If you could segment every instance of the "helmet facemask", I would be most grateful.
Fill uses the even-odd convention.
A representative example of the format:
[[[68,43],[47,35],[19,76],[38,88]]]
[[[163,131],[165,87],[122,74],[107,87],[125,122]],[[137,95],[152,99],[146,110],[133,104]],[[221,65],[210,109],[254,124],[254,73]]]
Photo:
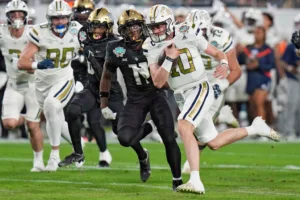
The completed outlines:
[[[87,22],[88,26],[88,30],[89,36],[92,40],[99,41],[100,41],[108,37],[110,33],[111,28],[112,30],[112,26],[111,24],[106,22],[93,21],[91,22],[89,21]]]
[[[48,20],[50,23],[50,27],[53,32],[60,37],[63,37],[67,30],[68,30],[71,20],[71,16],[73,15],[62,15],[60,16],[47,16]]]
[[[147,29],[148,35],[151,39],[152,41],[156,43],[164,41],[164,40],[174,32],[173,28],[174,28],[173,24],[171,19],[167,19],[167,20],[162,22],[156,23],[147,24]]]
[[[145,30],[144,23],[143,21],[139,21],[135,20],[137,21],[130,21],[128,22],[124,25],[120,25],[118,29],[118,31],[122,37],[123,37],[125,42],[129,44],[130,46],[135,47],[136,47],[142,44],[145,39],[146,35]]]
[[[7,14],[7,19],[8,23],[12,28],[16,29],[20,29],[25,25],[27,24],[27,13],[23,11],[12,11],[8,13]]]

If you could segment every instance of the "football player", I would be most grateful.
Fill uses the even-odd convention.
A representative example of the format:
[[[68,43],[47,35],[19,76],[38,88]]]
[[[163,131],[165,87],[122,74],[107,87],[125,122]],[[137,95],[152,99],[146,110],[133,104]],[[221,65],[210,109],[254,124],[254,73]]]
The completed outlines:
[[[228,124],[235,128],[238,127],[238,122],[232,113],[229,106],[223,106],[224,100],[224,93],[228,86],[235,82],[239,78],[241,74],[241,70],[236,58],[235,50],[232,38],[228,32],[224,29],[218,27],[212,26],[210,16],[208,12],[204,10],[195,10],[189,14],[186,21],[192,25],[196,34],[202,33],[203,37],[212,45],[216,47],[219,50],[225,53],[228,60],[230,74],[224,79],[215,78],[213,74],[219,64],[217,60],[204,52],[200,52],[203,63],[208,77],[208,81],[212,84],[217,83],[220,87],[221,92],[218,98],[214,102],[209,111],[214,120],[218,119],[219,122],[227,123]],[[183,173],[189,173],[189,166],[187,161],[186,161],[183,168]],[[199,146],[200,150],[202,150],[204,146]]]
[[[109,90],[111,86],[111,80],[117,69],[119,67],[124,77],[127,90],[127,101],[123,110],[120,115],[118,126],[118,139],[121,145],[127,147],[135,144],[139,144],[139,148],[143,149],[139,141],[155,127],[148,123],[143,123],[148,112],[150,112],[151,116],[164,143],[168,162],[170,166],[173,177],[173,189],[182,183],[180,165],[181,158],[180,151],[175,139],[173,118],[169,107],[165,98],[165,91],[155,88],[151,79],[146,58],[143,54],[142,45],[145,39],[145,29],[143,16],[135,10],[131,9],[123,12],[118,19],[118,32],[124,39],[108,43],[103,75],[101,81],[100,88],[100,92],[102,113],[109,119],[112,113],[111,109],[113,109],[109,104],[109,98],[112,94]],[[146,175],[144,181],[150,177],[149,154],[147,151],[141,151],[138,156],[140,162],[141,178]]]
[[[277,141],[279,136],[259,117],[254,120],[251,126],[245,128],[229,129],[219,134],[214,126],[210,109],[214,102],[218,98],[224,83],[229,81],[225,79],[229,68],[227,58],[224,52],[217,49],[206,40],[200,32],[196,37],[192,24],[186,23],[180,24],[174,28],[174,16],[170,8],[165,5],[158,4],[150,8],[146,19],[146,23],[149,36],[143,44],[144,51],[147,57],[152,79],[155,86],[161,88],[168,82],[169,86],[174,90],[175,98],[181,110],[181,113],[178,118],[178,129],[183,140],[186,153],[191,169],[190,180],[185,184],[179,186],[175,189],[180,192],[188,192],[204,194],[205,190],[199,175],[199,151],[197,141],[194,136],[194,132],[200,143],[208,145],[211,149],[216,150],[223,146],[241,139],[250,135],[259,135],[267,137]],[[213,86],[208,82],[204,65],[199,51],[204,52],[212,57],[219,62],[214,73],[214,77],[220,79],[220,82],[217,81]],[[162,54],[165,54],[165,58],[160,65],[159,63]]]
[[[36,25],[29,31],[28,37],[29,41],[21,54],[18,64],[18,68],[30,71],[35,70],[35,79],[36,95],[38,102],[44,113],[47,121],[46,124],[46,128],[52,149],[48,163],[45,169],[47,171],[56,171],[60,160],[59,152],[60,138],[63,133],[65,137],[69,137],[68,125],[65,121],[63,110],[71,98],[74,92],[74,84],[73,71],[70,64],[75,54],[79,50],[80,46],[77,38],[77,34],[82,25],[75,21],[71,21],[72,11],[68,4],[62,0],[54,0],[48,7],[46,15],[48,22]]]
[[[8,129],[14,129],[24,123],[25,119],[27,124],[30,135],[30,140],[32,148],[34,152],[34,159],[32,172],[36,172],[44,170],[43,155],[43,136],[40,129],[40,115],[41,111],[35,95],[35,91],[34,76],[32,72],[22,71],[18,69],[17,64],[20,55],[27,43],[27,34],[29,31],[29,26],[27,25],[28,15],[28,7],[22,0],[12,0],[7,5],[5,9],[7,20],[7,24],[1,25],[0,28],[0,45],[2,53],[5,59],[6,68],[8,77],[8,81],[3,100],[3,107],[2,118],[4,127]],[[26,108],[26,115],[24,119],[20,114],[25,104]]]
[[[95,137],[100,150],[99,163],[98,167],[108,167],[112,160],[111,153],[107,150],[105,132],[101,124],[101,111],[99,107],[100,100],[99,99],[99,88],[102,72],[102,68],[105,58],[106,49],[107,43],[119,39],[112,33],[114,21],[111,13],[105,8],[97,8],[89,16],[87,21],[88,27],[82,27],[77,35],[82,47],[85,57],[88,62],[88,81],[84,89],[75,95],[68,109],[67,119],[74,149],[75,152],[67,156],[64,160],[59,163],[60,167],[66,166],[76,162],[82,163],[84,159],[83,153],[80,141],[80,133],[81,123],[80,118],[83,113],[88,113],[88,122],[92,132]],[[117,76],[114,76],[111,91],[110,90],[111,95],[109,101],[110,106],[114,112],[119,113],[123,108],[123,95],[122,90],[117,80]],[[113,129],[113,132],[117,134],[118,115],[116,119],[111,120]]]

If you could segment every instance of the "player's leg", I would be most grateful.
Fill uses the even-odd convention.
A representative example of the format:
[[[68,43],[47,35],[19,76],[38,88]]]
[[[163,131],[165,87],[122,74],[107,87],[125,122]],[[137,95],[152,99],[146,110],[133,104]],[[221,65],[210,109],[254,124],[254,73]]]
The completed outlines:
[[[37,101],[36,98],[34,85],[30,85],[29,89],[25,96],[25,104],[27,109],[26,116],[26,120],[28,129],[30,136],[31,147],[32,147],[34,154],[33,169],[32,167],[31,172],[38,172],[44,170],[45,166],[44,167],[43,154],[43,135],[40,128],[40,115],[42,110],[41,110]]]
[[[132,147],[136,153],[138,157],[140,165],[140,177],[143,182],[146,182],[149,178],[151,173],[150,164],[149,152],[143,148],[139,141],[135,141],[136,135],[139,134],[143,134],[142,130],[141,132],[142,125],[148,112],[148,110],[144,102],[138,103],[140,102],[131,103],[129,99],[123,109],[117,116],[118,126],[117,135],[118,133],[118,139],[121,145],[127,147]]]
[[[79,167],[83,164],[84,160],[83,149],[81,141],[81,117],[82,113],[85,113],[97,107],[97,104],[96,99],[92,93],[88,90],[84,89],[75,95],[67,109],[67,119],[68,127],[70,134],[74,151],[74,152],[67,156],[59,164],[60,167],[67,166],[75,162],[79,162],[78,163],[77,167]]]
[[[65,120],[63,109],[68,102],[72,96],[74,92],[74,79],[65,81],[61,81],[51,87],[47,96],[44,102],[43,110],[47,121],[46,124],[46,128],[49,138],[52,149],[48,163],[45,170],[50,171],[56,171],[58,167],[58,163],[60,162],[59,150],[60,140],[62,130]]]
[[[112,161],[112,157],[110,153],[107,148],[106,138],[105,131],[101,123],[102,119],[101,110],[99,107],[96,107],[88,112],[87,115],[87,121],[89,125],[92,135],[95,137],[97,144],[99,148],[99,160],[98,167],[109,167],[109,166]]]
[[[2,110],[3,105],[3,103],[2,105],[5,90],[6,86],[3,86],[0,90],[0,103],[1,101],[0,106],[0,116],[3,116],[3,108]],[[1,138],[7,138],[8,136],[8,130],[4,127],[3,122],[4,121],[0,120],[1,132]]]
[[[181,113],[178,118],[178,127],[181,137],[183,141],[186,153],[191,170],[190,179],[186,184],[183,184],[176,189],[177,191],[182,192],[189,192],[198,193],[202,194],[205,193],[204,187],[200,179],[199,170],[199,150],[197,141],[194,134],[195,127],[199,126],[201,128],[200,124],[203,119],[208,112],[214,100],[214,96],[212,88],[208,82],[203,82],[198,86],[193,89],[189,90],[185,92],[186,96],[184,104]]]
[[[163,93],[154,98],[151,105],[150,109],[150,113],[152,118],[163,141],[165,148],[167,160],[170,166],[173,177],[173,189],[175,190],[178,186],[182,184],[181,171],[181,153],[178,145],[175,138],[174,129],[174,122],[171,111],[166,100],[164,93]]]
[[[265,120],[266,119],[266,115],[265,104],[267,99],[268,93],[266,90],[260,89],[256,89],[253,94],[252,97],[253,101],[251,102],[254,103],[255,107],[255,117],[260,116]]]
[[[20,93],[13,88],[12,88],[8,86],[5,91],[2,104],[2,121],[5,128],[9,130],[14,129],[19,126],[23,124],[24,124],[24,117],[19,114],[24,106],[24,102],[25,102],[23,94]]]

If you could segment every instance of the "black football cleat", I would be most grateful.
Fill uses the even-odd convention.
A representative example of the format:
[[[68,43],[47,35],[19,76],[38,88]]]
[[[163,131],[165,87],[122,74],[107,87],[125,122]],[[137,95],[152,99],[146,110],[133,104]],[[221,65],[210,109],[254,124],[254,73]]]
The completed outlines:
[[[178,180],[173,180],[172,184],[174,185],[172,187],[175,192],[176,190],[176,188],[181,185],[183,184],[183,183],[182,179]]]
[[[139,163],[140,161],[140,177],[143,182],[146,182],[149,178],[151,174],[150,162],[149,153],[146,149],[144,149],[147,155],[147,158],[146,159],[141,161],[140,159]]]
[[[78,154],[73,152],[73,153],[65,157],[65,159],[58,163],[59,168],[60,167],[63,167],[68,166],[74,163],[76,163],[76,166],[79,167],[83,165],[84,161],[84,155],[82,154]]]
[[[108,168],[109,167],[109,163],[107,161],[103,160],[102,160],[100,161],[99,162],[98,167],[101,168]]]

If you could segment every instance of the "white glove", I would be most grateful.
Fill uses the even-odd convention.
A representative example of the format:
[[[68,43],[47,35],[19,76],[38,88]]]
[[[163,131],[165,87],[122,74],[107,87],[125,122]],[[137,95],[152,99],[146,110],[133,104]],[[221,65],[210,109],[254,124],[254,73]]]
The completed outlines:
[[[229,86],[229,81],[225,78],[223,79],[218,79],[212,84],[215,85],[219,85],[219,87],[222,92],[228,88]]]
[[[102,115],[103,115],[105,119],[111,120],[115,120],[116,118],[117,113],[113,113],[113,111],[108,107],[106,107],[101,110],[102,111]]]
[[[80,81],[76,81],[75,88],[75,93],[78,93],[83,90],[84,86],[83,85]]]

